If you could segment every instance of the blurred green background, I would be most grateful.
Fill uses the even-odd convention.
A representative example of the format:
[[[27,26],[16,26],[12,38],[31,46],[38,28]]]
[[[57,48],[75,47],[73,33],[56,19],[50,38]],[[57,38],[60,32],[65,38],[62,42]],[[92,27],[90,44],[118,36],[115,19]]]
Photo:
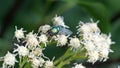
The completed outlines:
[[[98,62],[93,65],[88,63],[82,63],[88,68],[118,68],[118,64],[120,67],[120,0],[0,0],[0,56],[3,56],[8,50],[12,50],[13,48],[14,36],[15,26],[19,26],[17,27],[20,28],[22,27],[29,32],[30,31],[34,30],[37,31],[40,25],[49,24],[51,24],[51,20],[56,14],[64,17],[64,19],[67,25],[70,26],[70,30],[74,31],[74,35],[76,33],[76,29],[75,28],[80,20],[86,22],[90,21],[90,17],[94,19],[94,21],[100,20],[99,26],[101,30],[103,33],[107,33],[107,35],[110,31],[112,35],[112,40],[116,42],[117,43],[111,46],[111,47],[114,51],[114,53],[110,53],[110,59],[106,62],[103,63],[103,62],[100,63]],[[53,47],[49,47],[45,50],[49,50],[45,52],[48,56],[52,58],[55,54],[55,56],[60,56],[65,50],[65,48],[59,48],[55,49],[54,45]],[[57,50],[57,51],[53,53],[54,50]],[[64,68],[66,68],[70,66],[69,64],[68,66]]]

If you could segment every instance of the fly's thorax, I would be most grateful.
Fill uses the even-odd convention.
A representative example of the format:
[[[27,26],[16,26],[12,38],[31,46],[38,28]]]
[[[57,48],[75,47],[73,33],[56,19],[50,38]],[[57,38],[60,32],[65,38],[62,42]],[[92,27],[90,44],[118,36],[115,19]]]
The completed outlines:
[[[60,30],[60,27],[58,26],[53,26],[49,31],[48,29],[48,33],[50,36],[57,35]]]

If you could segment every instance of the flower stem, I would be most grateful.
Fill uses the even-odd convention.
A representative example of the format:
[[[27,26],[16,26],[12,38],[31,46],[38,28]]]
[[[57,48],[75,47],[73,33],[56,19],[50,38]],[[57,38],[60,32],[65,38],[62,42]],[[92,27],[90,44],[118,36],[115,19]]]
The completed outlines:
[[[61,68],[65,65],[76,59],[87,58],[85,56],[81,56],[77,54],[76,54],[74,55],[73,55],[69,58],[61,62],[60,61],[60,65],[59,63],[56,68]]]
[[[60,58],[55,61],[54,62],[55,66],[56,64],[56,68],[61,68],[65,65],[76,59],[81,59],[86,58],[86,56],[81,54],[80,56],[80,52],[82,52],[80,48],[80,51],[79,49],[74,52],[71,52],[71,48],[72,47],[68,48],[64,55],[60,57]]]
[[[23,57],[23,62],[22,60],[22,56],[19,56],[20,60],[19,64],[19,68],[23,68],[23,67],[28,60],[28,57],[27,56]]]
[[[55,66],[56,65],[62,61],[66,58],[70,56],[71,54],[69,52],[71,48],[72,47],[68,48],[64,55],[63,55],[55,61],[54,62]]]
[[[19,62],[19,68],[22,68],[22,58],[23,57],[19,56],[20,61]]]
[[[62,68],[65,64],[69,63],[72,59],[73,58],[70,58],[65,61],[62,61],[59,65],[58,64],[56,68]]]

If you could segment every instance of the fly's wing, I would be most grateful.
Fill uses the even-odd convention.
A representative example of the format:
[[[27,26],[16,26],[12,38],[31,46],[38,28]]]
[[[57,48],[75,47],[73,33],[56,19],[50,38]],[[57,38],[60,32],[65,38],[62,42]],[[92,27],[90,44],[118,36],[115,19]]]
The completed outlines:
[[[69,35],[73,34],[71,33],[73,32],[63,27],[60,27],[60,30],[58,34]]]

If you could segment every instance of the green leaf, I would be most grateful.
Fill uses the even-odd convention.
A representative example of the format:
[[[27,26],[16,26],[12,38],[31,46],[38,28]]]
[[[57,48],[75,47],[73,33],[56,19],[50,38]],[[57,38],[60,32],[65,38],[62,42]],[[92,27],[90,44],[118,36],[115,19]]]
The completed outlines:
[[[114,25],[112,27],[112,39],[115,43],[115,44],[111,46],[113,51],[115,52],[111,53],[110,57],[113,59],[119,59],[120,57],[120,20],[119,20],[117,21],[116,21]]]
[[[0,56],[6,55],[5,54],[5,53],[8,53],[6,52],[10,50],[10,46],[9,42],[3,39],[0,39]]]

